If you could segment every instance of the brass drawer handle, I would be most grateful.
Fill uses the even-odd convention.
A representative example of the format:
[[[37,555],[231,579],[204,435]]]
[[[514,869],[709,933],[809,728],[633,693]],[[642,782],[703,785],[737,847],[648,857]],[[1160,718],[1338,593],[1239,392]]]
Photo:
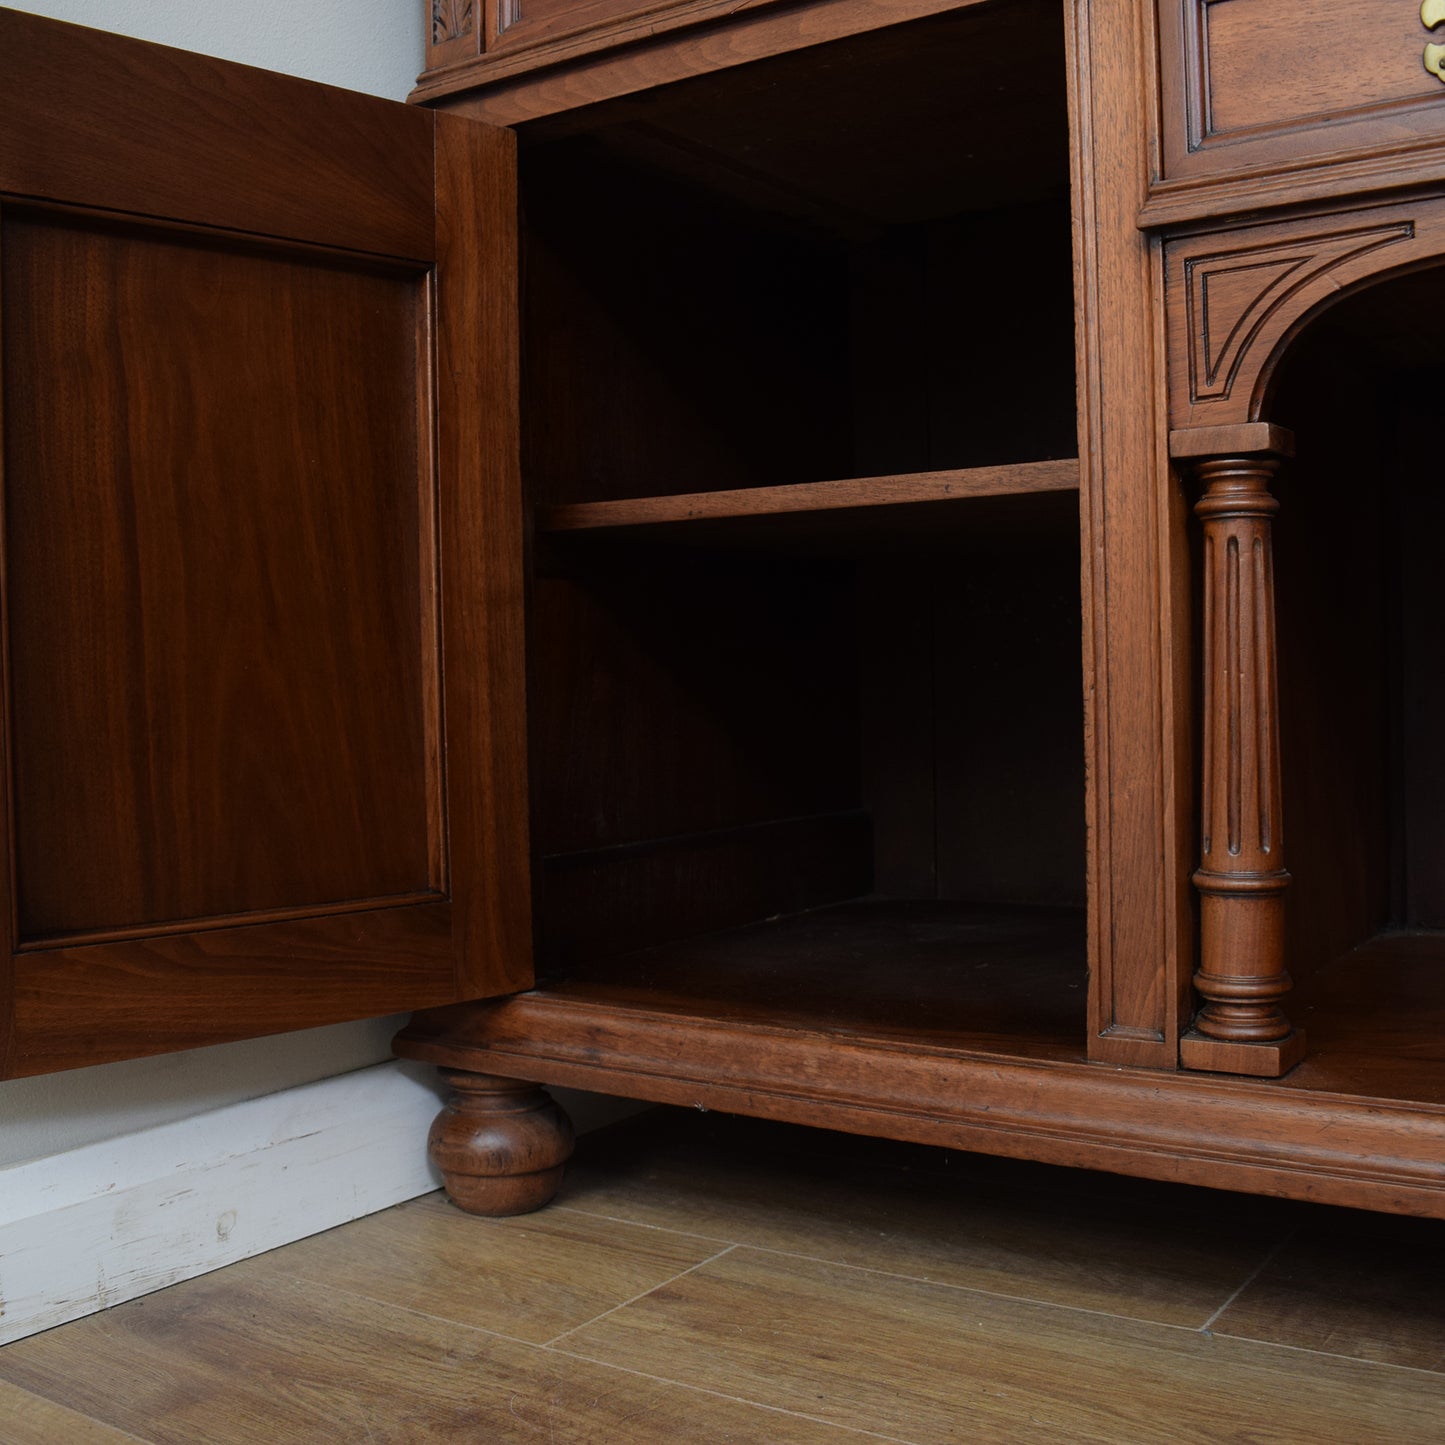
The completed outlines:
[[[1428,44],[1424,47],[1423,62],[1425,69],[1445,83],[1445,45],[1435,44]],[[1421,21],[1427,29],[1433,29],[1445,22],[1445,0],[1423,0],[1421,7]]]

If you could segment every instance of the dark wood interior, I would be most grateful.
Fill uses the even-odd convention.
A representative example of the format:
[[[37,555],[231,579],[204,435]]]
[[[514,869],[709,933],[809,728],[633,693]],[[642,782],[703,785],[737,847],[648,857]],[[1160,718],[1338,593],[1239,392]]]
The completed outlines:
[[[1281,664],[1286,776],[1301,913],[1326,918],[1315,953],[1328,955],[1382,928],[1445,928],[1445,780],[1435,744],[1445,695],[1438,663],[1444,587],[1436,551],[1443,511],[1429,408],[1445,374],[1438,346],[1420,332],[1416,319],[1438,293],[1441,271],[1418,272],[1365,290],[1326,312],[1296,343],[1278,379],[1274,405],[1295,429],[1298,456],[1282,480],[1279,534]],[[1297,966],[1308,971],[1310,949],[1302,933]]]
[[[1076,456],[1072,273],[1061,29],[1054,11],[1025,45],[1026,6],[967,11],[708,76],[524,129],[521,168],[524,215],[524,464],[533,503],[552,505],[1013,463]],[[1030,117],[1005,165],[983,138],[982,101],[1014,96]]]
[[[1080,909],[979,906],[931,899],[851,902],[591,961],[586,967],[546,988],[557,1000],[611,1010],[634,1008],[686,1017],[704,1016],[725,1025],[805,1030],[816,1035],[1081,1062],[1086,986],[1083,915]]]
[[[1442,274],[1437,268],[1383,282],[1337,304],[1311,325],[1294,345],[1276,381],[1274,411],[1296,431],[1297,457],[1281,480],[1277,549],[1283,762],[1293,884],[1286,911],[1289,968],[1301,985],[1300,1010],[1314,1046],[1297,1083],[1354,1088],[1361,1078],[1383,1076],[1395,1097],[1445,1099],[1445,1054],[1439,1045],[1445,1000],[1445,780],[1438,740],[1445,709],[1445,674],[1440,667],[1445,585],[1438,549],[1445,517],[1430,407],[1445,378],[1438,342],[1420,330],[1417,319],[1437,299]]]
[[[1022,44],[1026,7],[969,11],[690,81],[524,132],[523,471],[538,527],[530,632],[539,982],[693,996],[700,1012],[728,989],[766,1014],[772,999],[861,987],[857,1007],[898,968],[918,973],[920,996],[947,1003],[973,967],[913,963],[911,905],[931,906],[938,937],[977,907],[1083,907],[1084,872],[1073,309],[1061,33],[1051,10],[1042,47]],[[1004,166],[978,130],[1000,94],[1029,112],[1021,164]],[[759,921],[861,899],[877,902],[770,933],[764,974],[751,962]],[[1068,949],[1063,1004],[1082,1000],[1082,935],[1075,919]],[[1018,959],[1015,986],[1027,997],[1030,962]],[[786,982],[788,943],[797,938],[797,978]]]

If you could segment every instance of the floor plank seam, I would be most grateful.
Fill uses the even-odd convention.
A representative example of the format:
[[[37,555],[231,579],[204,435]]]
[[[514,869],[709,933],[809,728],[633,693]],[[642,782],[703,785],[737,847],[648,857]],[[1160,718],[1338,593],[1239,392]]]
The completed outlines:
[[[863,1274],[982,1296],[986,1298],[1147,1326],[1193,1333],[1199,1332],[1200,1327],[1083,1305],[1065,1303],[1032,1295],[1012,1294],[978,1285],[961,1284],[924,1276],[907,1274],[759,1245],[740,1242],[734,1247],[775,1255],[779,1257],[853,1271]]]
[[[1231,1334],[1227,1331],[1215,1331],[1209,1337],[1266,1349],[1274,1349],[1352,1365],[1365,1365],[1374,1369],[1394,1371],[1423,1376],[1428,1379],[1445,1382],[1445,1369],[1436,1370],[1421,1366],[1368,1358],[1279,1341],[1259,1339],[1251,1336]]]
[[[700,1240],[711,1243],[736,1245],[744,1242],[710,1234],[680,1229],[674,1227],[639,1221],[586,1209],[578,1206],[553,1203],[548,1208],[548,1212],[558,1212],[573,1213],[586,1218],[664,1233],[682,1238]]]
[[[544,1344],[543,1348],[551,1349],[560,1341],[575,1333],[596,1323],[688,1275],[720,1259],[736,1248],[736,1244],[728,1244],[725,1248],[644,1290],[591,1318],[563,1331]]]
[[[1298,1231],[1291,1230],[1275,1243],[1255,1268],[1199,1328],[1200,1333],[1211,1336],[1214,1325],[1234,1303],[1260,1276],[1284,1248],[1296,1238]]]
[[[620,1372],[660,1384],[683,1389],[738,1404],[764,1410],[784,1416],[822,1425],[863,1437],[887,1442],[891,1445],[918,1445],[908,1438],[883,1434],[827,1418],[789,1409],[770,1403],[713,1389],[686,1381],[657,1375],[571,1350],[554,1348],[550,1343],[545,1349],[562,1357]]]

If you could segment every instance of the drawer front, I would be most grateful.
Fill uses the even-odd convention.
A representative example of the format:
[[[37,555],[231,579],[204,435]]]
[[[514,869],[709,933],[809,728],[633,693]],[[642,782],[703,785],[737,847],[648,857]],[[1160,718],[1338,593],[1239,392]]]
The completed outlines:
[[[1445,65],[1445,0],[1407,0],[1160,0],[1165,181],[1294,165],[1329,158],[1355,158],[1445,140]],[[1438,9],[1440,24],[1434,34],[1428,26]]]

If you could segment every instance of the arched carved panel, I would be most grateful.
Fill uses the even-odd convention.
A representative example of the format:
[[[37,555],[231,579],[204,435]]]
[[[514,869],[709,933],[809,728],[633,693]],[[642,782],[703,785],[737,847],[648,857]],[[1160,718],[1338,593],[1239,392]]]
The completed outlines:
[[[1399,204],[1363,207],[1178,238],[1166,245],[1166,311],[1168,332],[1171,428],[1222,426],[1258,420],[1270,376],[1288,343],[1308,318],[1347,293],[1391,273],[1445,258],[1445,196]]]

